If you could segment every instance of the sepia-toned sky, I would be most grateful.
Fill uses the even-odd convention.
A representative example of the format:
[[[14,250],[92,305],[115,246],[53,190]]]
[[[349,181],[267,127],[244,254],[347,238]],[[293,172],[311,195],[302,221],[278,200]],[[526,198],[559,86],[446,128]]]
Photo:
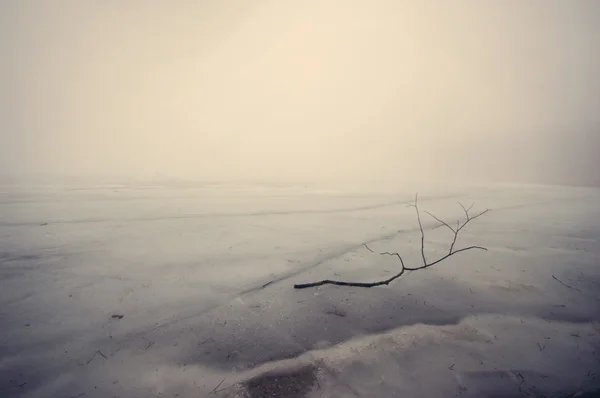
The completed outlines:
[[[600,2],[594,0],[460,1],[355,0],[163,1],[4,0],[0,5],[0,170],[1,174],[39,173],[174,177],[208,179],[272,179],[276,180],[444,178],[529,181],[600,185]]]

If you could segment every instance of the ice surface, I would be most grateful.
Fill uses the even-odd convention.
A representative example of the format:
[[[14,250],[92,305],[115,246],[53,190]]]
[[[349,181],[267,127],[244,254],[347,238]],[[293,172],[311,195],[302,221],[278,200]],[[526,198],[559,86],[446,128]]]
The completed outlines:
[[[565,396],[600,387],[600,189],[504,185],[487,186],[350,184],[326,185],[168,183],[151,185],[29,186],[0,186],[0,397],[100,397],[203,396],[360,397],[470,397]],[[408,266],[420,264],[420,237],[414,210],[406,207],[418,189],[420,207],[452,222],[464,215],[456,202],[475,203],[474,211],[491,208],[491,212],[467,225],[456,245],[483,245],[490,250],[459,253],[430,269],[406,274],[391,285],[371,289],[331,286],[294,291],[293,284],[328,278],[370,282],[390,277],[398,268],[397,258],[377,255],[382,251],[400,251]],[[427,258],[443,255],[452,237],[445,229],[427,230]],[[436,222],[424,216],[426,229]]]

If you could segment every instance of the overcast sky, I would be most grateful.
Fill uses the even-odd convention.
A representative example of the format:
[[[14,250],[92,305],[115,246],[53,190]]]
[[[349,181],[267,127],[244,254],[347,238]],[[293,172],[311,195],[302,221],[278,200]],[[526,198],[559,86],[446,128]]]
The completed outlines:
[[[403,1],[399,0],[281,0],[241,1],[5,0],[0,3],[0,169],[5,174],[41,172],[231,179],[345,179],[427,177],[521,180],[548,182],[600,183],[600,0]]]

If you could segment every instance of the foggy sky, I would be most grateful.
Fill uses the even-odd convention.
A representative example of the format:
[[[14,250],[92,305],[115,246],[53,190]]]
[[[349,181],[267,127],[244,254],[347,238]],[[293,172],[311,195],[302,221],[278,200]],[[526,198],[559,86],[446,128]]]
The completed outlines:
[[[232,179],[277,179],[454,178],[600,184],[600,8],[600,2],[593,0],[436,1],[366,0],[157,1],[5,0],[0,5],[0,172],[11,174],[38,172]]]

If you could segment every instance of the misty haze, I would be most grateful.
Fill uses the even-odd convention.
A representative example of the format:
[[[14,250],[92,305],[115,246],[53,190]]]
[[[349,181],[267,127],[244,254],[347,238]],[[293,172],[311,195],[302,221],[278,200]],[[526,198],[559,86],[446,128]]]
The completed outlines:
[[[515,1],[333,1],[149,1],[7,0],[0,4],[0,333],[0,397],[247,397],[593,397],[600,389],[600,2],[547,0]]]

